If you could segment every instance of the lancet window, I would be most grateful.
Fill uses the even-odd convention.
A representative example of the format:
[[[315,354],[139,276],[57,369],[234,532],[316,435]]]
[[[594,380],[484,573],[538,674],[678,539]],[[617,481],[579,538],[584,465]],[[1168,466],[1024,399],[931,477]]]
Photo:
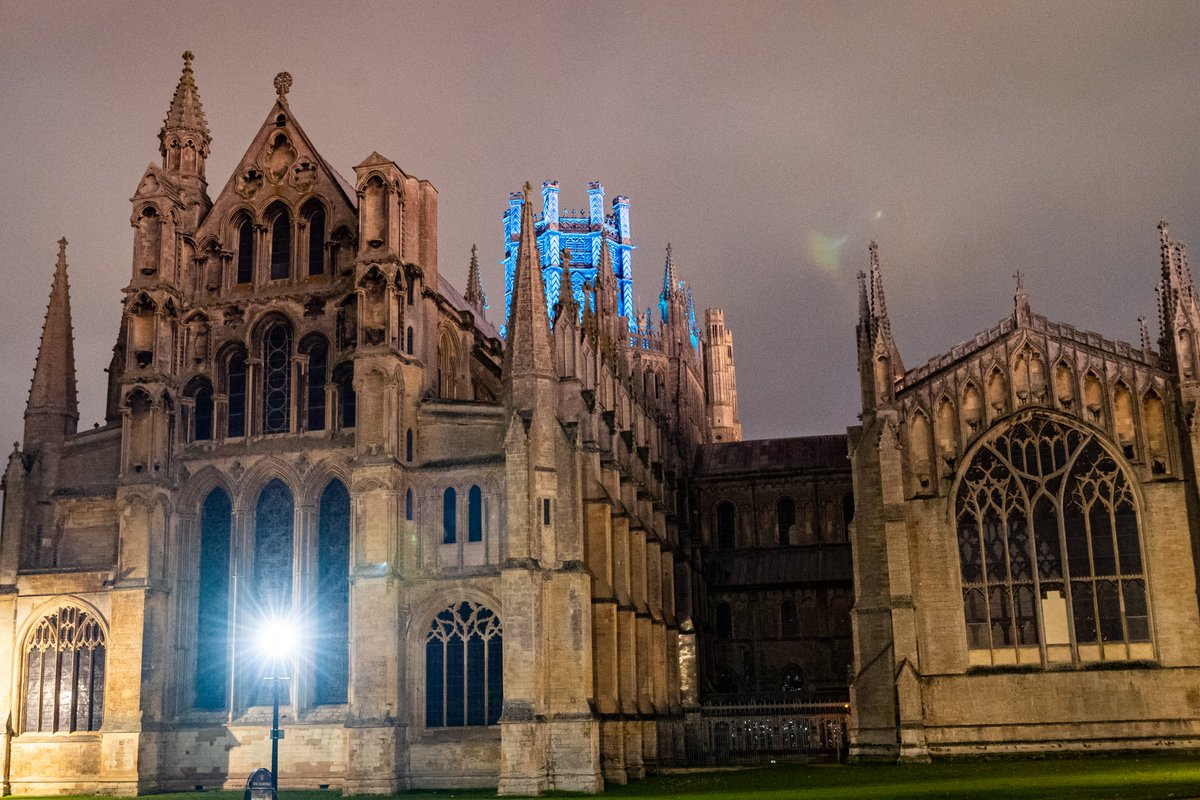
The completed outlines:
[[[24,727],[25,732],[70,732],[99,730],[103,722],[106,651],[105,634],[98,620],[88,612],[73,606],[66,606],[42,618],[30,632],[25,644]]]
[[[274,280],[285,279],[291,276],[291,218],[287,208],[279,208],[272,221],[271,230],[270,279]]]
[[[192,381],[185,393],[193,399],[191,439],[195,441],[205,441],[213,439],[214,404],[213,391],[210,383],[205,378],[199,378]]]
[[[483,512],[482,493],[479,485],[472,485],[468,494],[468,542],[480,542],[483,538]]]
[[[324,339],[317,334],[304,338],[301,344],[301,352],[308,357],[305,418],[307,430],[325,430],[326,388],[328,380],[328,346]]]
[[[347,362],[340,365],[333,371],[332,380],[337,389],[338,407],[337,418],[341,428],[351,428],[356,426],[356,395],[353,384],[353,362]]]
[[[443,493],[443,544],[452,544],[456,542],[457,530],[457,501],[456,490],[452,487],[448,487]]]
[[[956,499],[956,519],[968,645],[971,652],[990,651],[990,657],[972,655],[972,663],[1039,663],[1137,659],[1153,657],[1136,501],[1126,472],[1092,434],[1040,416],[1017,423],[983,445],[963,473]]]
[[[314,202],[307,211],[306,218],[306,225],[308,241],[308,276],[322,276],[325,272],[325,210]]]
[[[320,497],[319,508],[317,608],[319,612],[315,691],[317,704],[338,704],[346,702],[349,670],[349,572],[350,496],[345,486],[340,480],[332,480]]]
[[[290,414],[292,371],[292,338],[289,326],[283,322],[276,322],[269,327],[263,335],[262,348],[263,352],[262,429],[266,434],[286,432],[290,429]]]
[[[230,583],[231,501],[223,489],[215,488],[207,496],[201,509],[200,522],[200,541],[197,582],[198,586],[195,672],[194,677],[195,707],[202,709],[223,709],[227,701],[228,606]]]
[[[503,702],[502,628],[500,619],[492,610],[474,602],[466,601],[449,606],[435,616],[426,634],[425,661],[426,727],[450,727],[494,725],[498,723]]]
[[[227,436],[232,437],[245,436],[246,413],[247,364],[245,354],[239,351],[230,355],[226,363],[227,419]]]
[[[254,264],[254,227],[250,217],[243,217],[238,226],[237,231],[236,280],[237,284],[245,284],[253,282]]]

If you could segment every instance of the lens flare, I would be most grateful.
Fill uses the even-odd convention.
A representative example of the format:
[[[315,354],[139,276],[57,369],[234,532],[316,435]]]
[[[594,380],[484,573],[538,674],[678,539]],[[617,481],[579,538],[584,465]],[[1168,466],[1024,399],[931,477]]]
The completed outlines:
[[[841,250],[849,238],[846,236],[834,237],[814,231],[810,231],[807,236],[809,256],[818,267],[828,273],[836,273],[840,270]]]

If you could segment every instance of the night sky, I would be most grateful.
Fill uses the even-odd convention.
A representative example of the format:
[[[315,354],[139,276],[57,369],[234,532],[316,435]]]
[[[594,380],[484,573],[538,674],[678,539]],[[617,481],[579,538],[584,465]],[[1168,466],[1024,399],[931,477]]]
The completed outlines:
[[[439,187],[440,270],[462,288],[473,243],[478,243],[493,322],[503,314],[501,217],[510,190],[556,178],[564,209],[584,207],[589,179],[630,198],[638,307],[656,304],[668,241],[698,307],[723,306],[734,337],[741,417],[747,438],[832,433],[856,422],[858,395],[855,361],[856,272],[866,266],[868,242],[878,239],[895,335],[906,366],[917,366],[1011,313],[1015,270],[1024,270],[1035,313],[1136,343],[1138,313],[1154,319],[1158,220],[1200,253],[1200,4],[737,3],[188,3],[61,4],[5,1],[0,19],[0,237],[0,409],[0,442],[18,438],[59,236],[68,237],[82,429],[102,420],[105,376],[132,261],[131,196],[147,164],[160,161],[157,137],[188,48],[213,138],[209,194],[219,193],[274,101],[273,76],[284,69],[293,74],[290,107],[323,156],[345,176],[374,149]]]

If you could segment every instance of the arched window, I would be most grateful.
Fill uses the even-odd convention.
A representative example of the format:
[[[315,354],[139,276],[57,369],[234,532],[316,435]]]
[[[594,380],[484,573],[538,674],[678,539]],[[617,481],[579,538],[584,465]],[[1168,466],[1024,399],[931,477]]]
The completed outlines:
[[[328,346],[324,339],[317,334],[305,338],[301,345],[301,352],[308,356],[305,414],[306,430],[324,430],[326,411],[326,386],[328,379]]]
[[[105,634],[99,622],[88,612],[73,606],[66,606],[42,618],[31,631],[25,643],[24,731],[45,733],[99,730],[103,722],[106,651]]]
[[[717,638],[727,640],[733,638],[733,628],[732,609],[728,603],[719,603],[715,609],[716,633]]]
[[[270,276],[271,280],[285,279],[291,276],[291,222],[290,215],[286,208],[280,208],[271,223],[271,239]]]
[[[781,630],[781,638],[788,639],[794,639],[799,638],[800,633],[799,629],[796,604],[792,599],[785,599],[780,606]]]
[[[406,430],[405,449],[405,458],[406,462],[412,462],[414,458],[414,436],[412,428]]]
[[[427,727],[446,727],[494,725],[498,723],[503,701],[502,628],[499,617],[488,608],[468,601],[450,606],[435,616],[427,632],[425,666],[426,710],[425,723]]]
[[[405,519],[409,521],[413,520],[414,516],[413,503],[413,492],[411,488],[406,491],[405,498]]]
[[[454,488],[448,487],[445,491],[443,497],[443,543],[447,544],[456,543],[456,492]]]
[[[290,611],[292,602],[293,519],[294,505],[292,494],[283,482],[277,479],[267,484],[260,493],[257,503],[255,520],[254,593],[263,613],[280,613]]]
[[[228,661],[228,608],[230,584],[231,502],[223,488],[213,488],[201,507],[198,582],[196,651],[194,685],[196,709],[225,709],[227,701]]]
[[[244,217],[238,226],[237,239],[237,258],[236,283],[241,284],[253,283],[254,274],[254,234],[253,223],[248,217]]]
[[[308,257],[308,276],[322,276],[325,272],[325,211],[319,205],[313,204],[307,215]]]
[[[333,371],[332,380],[337,389],[338,403],[338,419],[341,428],[353,428],[356,424],[356,395],[353,383],[353,362],[347,362],[340,365]]]
[[[781,546],[791,545],[792,541],[792,533],[796,519],[796,512],[795,501],[791,498],[786,497],[780,499],[777,504],[777,520],[778,542]]]
[[[414,351],[414,334],[413,327],[409,326],[406,332],[406,353],[409,355],[413,355]]]
[[[479,486],[474,485],[469,489],[468,500],[468,542],[482,542],[483,532],[482,494]]]
[[[195,379],[188,388],[187,395],[193,399],[193,406],[191,440],[196,441],[207,441],[213,438],[214,401],[212,388],[207,379]]]
[[[227,361],[226,374],[227,404],[227,436],[232,437],[245,436],[246,410],[246,379],[247,375],[245,354],[239,351],[232,354]]]
[[[735,508],[733,503],[729,501],[721,501],[716,509],[717,546],[721,549],[729,549],[736,546],[735,522]]]
[[[267,329],[263,337],[263,391],[262,398],[263,416],[262,431],[267,434],[290,431],[291,389],[291,356],[292,340],[290,328],[286,323],[276,322]]]
[[[316,661],[315,699],[317,704],[340,704],[346,702],[349,668],[349,570],[350,498],[344,483],[333,479],[320,496],[318,535],[318,576],[317,599],[319,640],[315,649]]]
[[[992,663],[1037,663],[1110,660],[1152,657],[1137,512],[1132,487],[1122,468],[1092,434],[1043,417],[1035,417],[1018,423],[983,444],[963,473],[956,497],[957,532],[969,649],[992,651]]]

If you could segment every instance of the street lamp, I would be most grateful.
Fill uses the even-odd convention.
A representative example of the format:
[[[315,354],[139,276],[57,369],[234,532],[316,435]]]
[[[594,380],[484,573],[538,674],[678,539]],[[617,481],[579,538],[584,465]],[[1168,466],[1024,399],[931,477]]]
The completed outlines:
[[[299,638],[297,626],[291,618],[280,616],[271,616],[264,619],[259,627],[257,644],[263,659],[269,666],[269,674],[262,678],[271,682],[272,690],[271,767],[271,789],[278,793],[278,741],[283,738],[283,733],[280,729],[280,685],[291,678],[285,668],[287,663],[296,654]]]

